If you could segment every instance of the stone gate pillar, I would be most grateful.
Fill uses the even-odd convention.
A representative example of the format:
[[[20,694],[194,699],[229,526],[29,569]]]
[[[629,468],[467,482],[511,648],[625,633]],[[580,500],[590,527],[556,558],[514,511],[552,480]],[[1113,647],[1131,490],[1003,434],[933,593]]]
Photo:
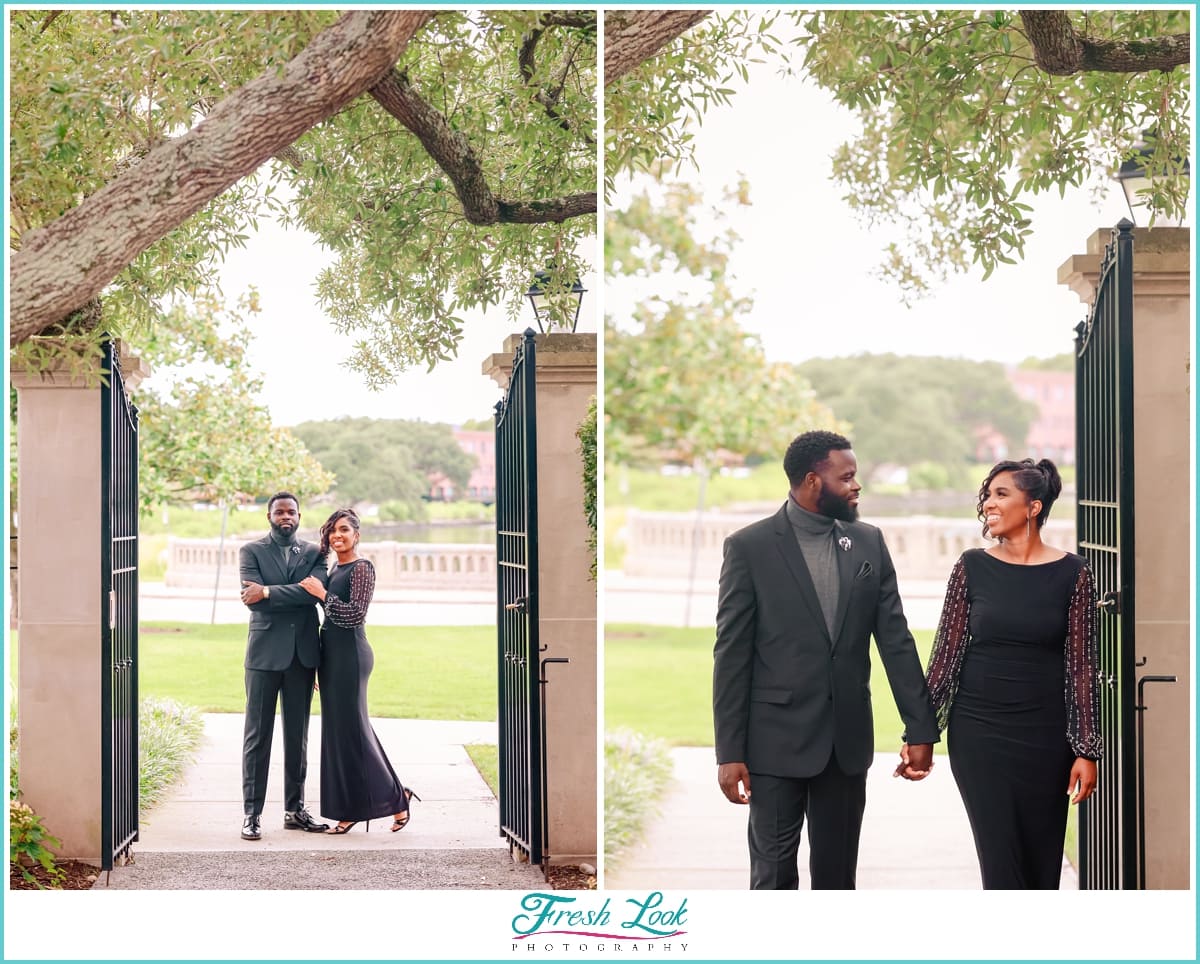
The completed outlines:
[[[547,647],[543,658],[567,657],[571,663],[546,666],[547,800],[549,850],[553,863],[595,862],[597,851],[597,701],[596,586],[590,576],[591,555],[586,544],[589,534],[583,507],[582,462],[576,433],[597,390],[597,335],[552,333],[536,336],[536,380],[539,620],[540,643]],[[482,370],[506,390],[519,335],[508,336],[503,352],[487,357]]]
[[[102,624],[108,612],[101,598],[101,391],[97,371],[75,375],[59,368],[37,373],[12,370],[10,376],[17,393],[17,460],[16,543],[19,547],[17,578],[17,690],[19,784],[22,800],[41,816],[49,832],[61,840],[60,857],[101,863],[101,737]],[[126,386],[133,387],[149,372],[139,359],[121,355]]]
[[[1188,518],[1190,413],[1189,377],[1192,364],[1189,231],[1185,228],[1135,228],[1133,249],[1134,293],[1133,311],[1134,425],[1135,660],[1148,660],[1138,674],[1177,675],[1178,683],[1148,685],[1145,690],[1146,887],[1188,889],[1191,830],[1189,803],[1193,749],[1189,744],[1190,650],[1190,596],[1194,585],[1189,544],[1192,520]],[[1088,304],[1094,299],[1102,254],[1111,232],[1101,229],[1087,240],[1087,253],[1073,256],[1060,267],[1058,278]]]

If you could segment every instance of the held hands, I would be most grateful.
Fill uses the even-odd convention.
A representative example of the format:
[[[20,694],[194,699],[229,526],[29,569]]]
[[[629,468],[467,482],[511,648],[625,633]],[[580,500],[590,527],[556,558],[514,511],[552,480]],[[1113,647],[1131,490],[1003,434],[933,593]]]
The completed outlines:
[[[749,804],[751,790],[749,773],[745,764],[741,762],[719,764],[718,773],[718,782],[723,793],[730,802],[737,804]],[[739,790],[739,781],[745,791]]]
[[[1077,757],[1071,769],[1068,783],[1067,794],[1075,793],[1070,802],[1072,804],[1076,804],[1088,798],[1093,792],[1097,784],[1097,765],[1095,761],[1085,758]]]
[[[933,767],[933,749],[932,744],[911,744],[903,743],[900,752],[900,762],[893,774],[894,777],[900,776],[911,781],[918,781],[924,779],[929,773]]]
[[[241,591],[241,601],[246,605],[251,605],[260,601],[265,598],[262,585],[251,581],[244,581]]]
[[[327,592],[326,588],[317,577],[310,575],[301,581],[299,585],[309,593],[320,600],[324,600]]]

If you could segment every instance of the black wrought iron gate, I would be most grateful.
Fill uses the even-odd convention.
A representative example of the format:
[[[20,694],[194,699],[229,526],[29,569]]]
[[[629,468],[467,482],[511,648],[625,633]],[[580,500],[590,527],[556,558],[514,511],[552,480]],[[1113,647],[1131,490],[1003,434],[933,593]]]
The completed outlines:
[[[109,339],[105,349],[105,368],[108,374],[101,391],[102,420],[102,500],[101,509],[102,569],[101,657],[102,661],[102,802],[101,857],[104,870],[123,860],[138,835],[138,697],[137,676],[138,622],[138,412],[127,396],[116,343]]]
[[[545,795],[545,746],[539,685],[537,460],[536,443],[536,391],[534,331],[527,329],[515,355],[508,392],[496,408],[496,489],[499,766],[500,833],[514,846],[525,852],[531,863],[541,863],[546,836]]]
[[[1101,730],[1105,757],[1099,764],[1099,785],[1092,797],[1079,806],[1080,887],[1086,889],[1124,889],[1136,887],[1137,837],[1135,719],[1133,465],[1133,223],[1123,219],[1117,226],[1102,260],[1096,296],[1088,319],[1076,327],[1076,369],[1077,535],[1080,553],[1088,560],[1097,583]]]

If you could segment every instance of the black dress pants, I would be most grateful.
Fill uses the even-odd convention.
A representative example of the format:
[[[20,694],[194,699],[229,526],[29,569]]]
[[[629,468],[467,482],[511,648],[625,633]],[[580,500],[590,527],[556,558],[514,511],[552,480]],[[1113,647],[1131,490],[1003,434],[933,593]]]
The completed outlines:
[[[799,889],[797,856],[804,820],[808,819],[811,889],[855,890],[859,840],[865,804],[866,773],[851,775],[843,774],[833,754],[821,774],[805,778],[787,778],[751,772],[751,794],[748,830],[751,870],[751,889]]]
[[[294,812],[304,808],[304,789],[307,767],[307,738],[316,669],[302,665],[295,655],[288,669],[280,671],[245,669],[246,704],[243,755],[243,797],[245,815],[261,814],[265,803],[276,706],[280,702],[284,747],[284,810]]]

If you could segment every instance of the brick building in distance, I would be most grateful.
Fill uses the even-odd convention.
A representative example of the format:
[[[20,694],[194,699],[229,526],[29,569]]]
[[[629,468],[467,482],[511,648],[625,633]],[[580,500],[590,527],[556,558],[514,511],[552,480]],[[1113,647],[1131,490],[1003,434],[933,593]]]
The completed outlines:
[[[982,432],[977,447],[977,456],[980,460],[993,462],[1008,458],[1048,458],[1060,465],[1073,464],[1075,459],[1075,418],[1074,373],[1070,372],[1028,369],[1011,366],[1006,369],[1006,376],[1018,396],[1034,403],[1038,409],[1038,415],[1031,424],[1028,435],[1020,451],[1010,451],[1004,437],[996,432]]]
[[[457,491],[452,481],[439,473],[432,474],[429,479],[429,499],[436,501],[471,501],[491,504],[495,497],[495,435],[493,431],[455,428],[452,434],[462,450],[476,459],[465,491]]]

